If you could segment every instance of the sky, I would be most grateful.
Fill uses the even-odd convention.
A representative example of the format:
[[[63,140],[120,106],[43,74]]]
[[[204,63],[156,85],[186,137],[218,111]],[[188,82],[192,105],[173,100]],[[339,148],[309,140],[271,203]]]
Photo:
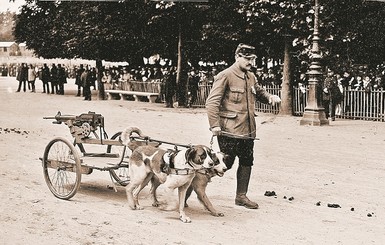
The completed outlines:
[[[10,0],[0,0],[0,12],[4,12],[8,10],[10,10],[12,12],[18,12],[19,7],[25,3],[25,0],[17,0],[10,2],[8,1]]]

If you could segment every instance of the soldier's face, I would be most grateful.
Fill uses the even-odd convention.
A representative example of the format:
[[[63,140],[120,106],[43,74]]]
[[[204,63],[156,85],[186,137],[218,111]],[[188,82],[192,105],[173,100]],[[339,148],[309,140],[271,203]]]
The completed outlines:
[[[236,58],[236,63],[237,63],[239,68],[243,71],[249,71],[251,68],[254,62],[255,58],[255,56],[247,56],[237,55]]]

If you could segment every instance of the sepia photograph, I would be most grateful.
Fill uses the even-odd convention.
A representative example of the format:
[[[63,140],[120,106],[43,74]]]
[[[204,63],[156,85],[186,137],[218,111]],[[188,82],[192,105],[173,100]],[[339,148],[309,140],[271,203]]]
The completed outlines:
[[[335,244],[352,245],[385,244],[385,214],[385,164],[385,0],[85,0],[1,0],[0,13],[0,245],[50,244],[55,245],[150,245],[155,244],[174,245],[270,245]]]

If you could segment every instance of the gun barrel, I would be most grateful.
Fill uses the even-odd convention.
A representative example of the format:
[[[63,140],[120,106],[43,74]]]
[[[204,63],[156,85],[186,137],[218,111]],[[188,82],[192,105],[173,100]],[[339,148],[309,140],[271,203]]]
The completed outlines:
[[[58,121],[62,121],[75,120],[76,118],[76,116],[72,115],[62,115],[60,111],[53,117],[43,117],[43,119],[52,119],[50,120],[54,119]]]
[[[77,120],[75,119],[77,119],[77,117],[73,115],[61,115],[59,116],[55,116],[55,119],[59,121]]]

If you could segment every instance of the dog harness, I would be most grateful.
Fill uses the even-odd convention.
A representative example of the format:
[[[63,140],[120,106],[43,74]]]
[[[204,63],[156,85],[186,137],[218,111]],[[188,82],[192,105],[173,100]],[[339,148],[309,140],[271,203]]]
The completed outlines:
[[[195,173],[195,169],[191,169],[187,168],[183,169],[176,169],[174,163],[175,156],[177,155],[179,151],[168,150],[163,156],[164,166],[162,166],[162,172],[167,173],[165,174],[184,175],[188,175],[193,174]],[[191,165],[189,162],[188,164],[191,166]]]
[[[206,176],[208,180],[208,182],[211,182],[211,178],[216,174],[213,175],[212,171],[210,171],[212,170],[207,168],[203,168],[195,171],[197,172],[195,173],[199,173]]]

